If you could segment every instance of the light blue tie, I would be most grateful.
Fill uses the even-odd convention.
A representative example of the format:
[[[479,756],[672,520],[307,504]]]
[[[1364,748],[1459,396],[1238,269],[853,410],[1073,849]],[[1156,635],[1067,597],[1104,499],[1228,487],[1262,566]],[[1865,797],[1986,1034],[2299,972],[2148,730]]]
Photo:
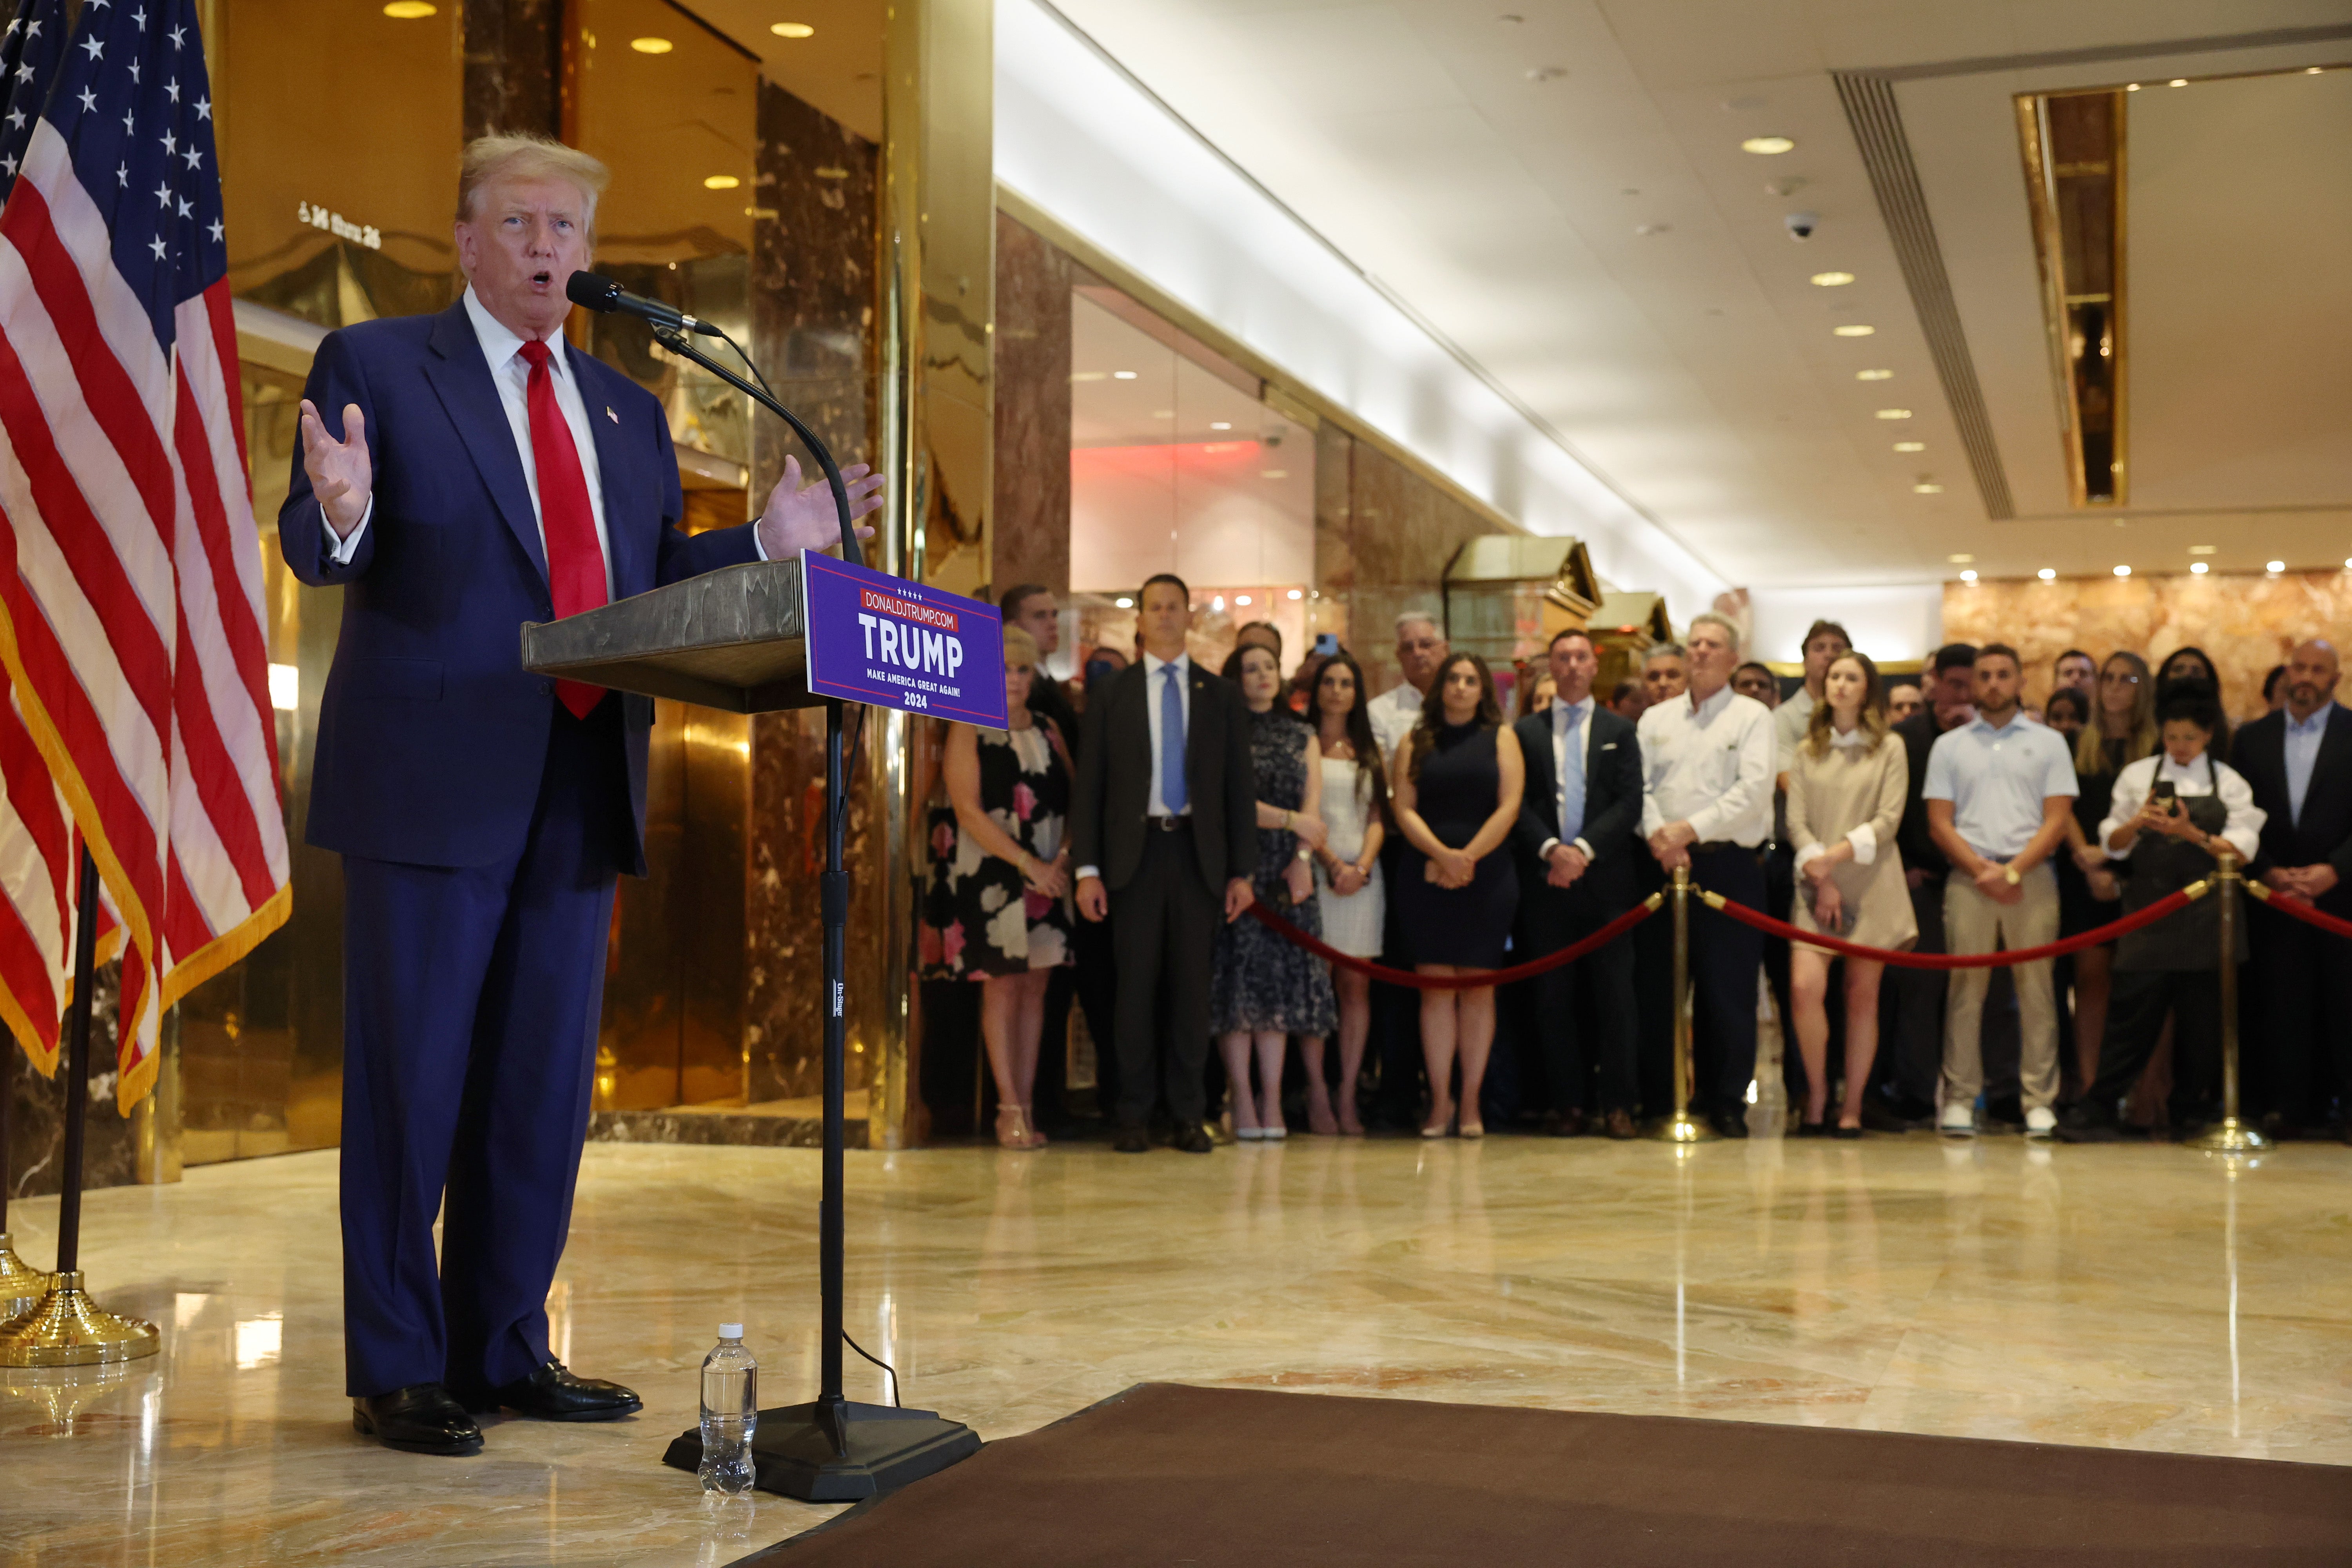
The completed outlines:
[[[1584,702],[1567,706],[1566,742],[1559,782],[1559,827],[1558,837],[1563,843],[1572,844],[1580,834],[1583,824],[1586,790],[1586,778],[1580,737],[1581,726],[1586,721]]]
[[[1170,816],[1182,813],[1187,804],[1185,760],[1186,745],[1182,693],[1180,684],[1181,667],[1171,662],[1162,667],[1164,681],[1161,701],[1160,784],[1162,801]]]

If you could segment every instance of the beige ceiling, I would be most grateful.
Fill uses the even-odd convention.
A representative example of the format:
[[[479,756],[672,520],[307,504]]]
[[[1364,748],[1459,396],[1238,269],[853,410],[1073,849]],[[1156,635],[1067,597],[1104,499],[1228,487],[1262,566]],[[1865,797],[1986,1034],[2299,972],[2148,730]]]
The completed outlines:
[[[2056,401],[2011,100],[2019,90],[2294,68],[2352,59],[2352,0],[1944,3],[1940,0],[1061,0],[1062,11],[1198,130],[1551,424],[1612,483],[1730,580],[1760,586],[1936,580],[1964,552],[1988,575],[2179,567],[2189,542],[2215,542],[2221,566],[2335,563],[2352,552],[2344,345],[2352,338],[2343,255],[2352,212],[2352,74],[2218,81],[2133,95],[2130,201],[2132,501],[2123,522],[2067,507]],[[1990,521],[1832,72],[1891,76],[2016,520]],[[1738,144],[1761,133],[1793,137],[1794,153],[1758,157]],[[1819,215],[1815,238],[1792,243],[1781,220],[1798,210]],[[1816,289],[1809,275],[1852,271],[1853,285]],[[1870,337],[1836,337],[1839,323],[1872,325]]]

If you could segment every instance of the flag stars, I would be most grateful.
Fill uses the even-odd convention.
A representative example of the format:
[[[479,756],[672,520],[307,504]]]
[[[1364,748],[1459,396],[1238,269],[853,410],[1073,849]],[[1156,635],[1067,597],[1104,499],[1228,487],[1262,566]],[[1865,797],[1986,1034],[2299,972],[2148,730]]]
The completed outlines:
[[[134,84],[141,83],[141,65],[135,58],[130,62],[128,68],[131,78]]]
[[[132,19],[140,30],[143,32],[147,16],[143,8],[133,11]]]
[[[24,25],[26,35],[28,39],[38,37],[41,29],[41,21],[37,18],[27,20]],[[16,24],[12,22],[10,31],[15,31]]]
[[[94,61],[102,57],[102,42],[94,36],[85,40],[81,47],[86,50],[90,59]]]
[[[17,79],[21,82],[28,82],[32,80],[36,74],[35,68],[31,63],[27,62],[21,65],[16,73]]]
[[[216,244],[222,242],[225,235],[224,223],[218,218],[215,218],[209,226],[207,231],[212,241]]]
[[[168,247],[160,236],[151,242],[149,247],[158,261],[164,259],[168,253]]]
[[[133,111],[127,110],[124,118],[124,126],[126,134],[131,133],[134,128]]]
[[[172,102],[177,104],[180,100],[180,89],[175,78],[166,83],[165,89]]]
[[[127,189],[129,184],[129,177],[127,163],[118,167],[118,187],[123,189]]]
[[[173,195],[167,184],[160,185],[156,193],[161,205],[166,209],[172,205]]]
[[[6,177],[13,180],[16,176],[19,166],[17,159],[12,155],[0,155],[0,172],[4,172]]]
[[[176,138],[168,129],[161,138],[161,143],[167,157],[175,153],[178,150]]]
[[[208,99],[200,99],[195,105],[199,121],[210,121],[210,106]]]
[[[85,87],[79,95],[79,100],[85,112],[94,112],[97,107],[96,96],[91,89]]]
[[[184,46],[184,28],[175,26],[169,35],[175,51]]]
[[[21,110],[12,109],[6,118],[8,124],[12,130],[23,130],[26,123],[26,118]]]
[[[190,170],[194,171],[200,167],[202,156],[201,151],[192,144],[183,155]]]
[[[177,203],[176,217],[185,219],[193,216],[193,208],[189,201],[184,198],[178,198]]]

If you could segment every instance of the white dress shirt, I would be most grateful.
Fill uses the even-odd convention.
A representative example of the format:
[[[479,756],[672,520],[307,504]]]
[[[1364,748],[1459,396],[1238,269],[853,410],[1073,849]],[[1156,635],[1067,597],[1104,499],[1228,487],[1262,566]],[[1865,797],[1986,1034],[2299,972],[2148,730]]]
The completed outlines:
[[[1701,703],[1691,692],[1648,708],[1637,725],[1645,782],[1642,829],[1644,837],[1676,821],[1687,821],[1698,844],[1728,841],[1748,848],[1761,845],[1772,830],[1777,747],[1770,709],[1724,686]]]
[[[1408,683],[1402,683],[1367,703],[1368,717],[1384,760],[1393,773],[1394,760],[1398,748],[1421,718],[1424,705],[1424,695]]]
[[[1781,774],[1794,772],[1798,747],[1805,738],[1811,716],[1819,700],[1808,688],[1801,686],[1795,693],[1784,699],[1778,708],[1772,710],[1777,750],[1776,771]]]
[[[1162,690],[1168,678],[1160,671],[1173,668],[1181,699],[1184,730],[1188,738],[1192,728],[1190,682],[1191,667],[1188,654],[1180,654],[1175,660],[1162,660],[1146,651],[1142,656],[1146,682],[1146,700],[1150,742],[1150,778],[1147,812],[1149,817],[1163,818],[1171,815],[1163,796],[1161,766],[1163,744]],[[1100,877],[1099,866],[1087,865],[1076,868],[1074,881]],[[1189,800],[1180,815],[1189,816],[1192,813]]]
[[[2260,832],[2268,815],[2253,805],[2250,784],[2237,771],[2203,754],[2185,768],[2173,762],[2168,752],[2160,752],[2126,765],[2118,773],[2108,816],[2099,827],[2099,845],[2112,859],[2127,858],[2139,840],[2137,835],[2121,849],[2107,847],[2111,837],[2136,816],[2149,798],[2158,779],[2170,780],[2179,797],[2201,797],[2217,793],[2228,815],[2221,834],[2242,860],[2251,861],[2258,851]]]
[[[518,450],[535,522],[540,526],[543,560],[546,544],[535,451],[531,439],[528,398],[530,364],[520,353],[525,341],[490,314],[469,285],[462,300],[498,393]],[[570,429],[588,491],[599,549],[604,560],[607,602],[614,595],[612,554],[593,426],[560,330],[547,340],[551,351],[549,366],[556,401]],[[337,538],[331,524],[327,526],[329,560],[337,565],[348,564],[373,514],[373,495],[361,520],[347,537]],[[762,561],[767,558],[755,532],[755,552]],[[599,408],[595,415],[612,417],[612,410]]]
[[[1556,810],[1564,806],[1564,781],[1571,765],[1587,779],[1586,815],[1591,813],[1589,760],[1596,700],[1589,696],[1580,703],[1569,704],[1555,700],[1547,711],[1551,722]],[[1582,833],[1569,842],[1584,856],[1589,865],[1595,852]],[[1547,837],[1540,848],[1540,856],[1548,859],[1551,849],[1562,841],[1557,837]]]

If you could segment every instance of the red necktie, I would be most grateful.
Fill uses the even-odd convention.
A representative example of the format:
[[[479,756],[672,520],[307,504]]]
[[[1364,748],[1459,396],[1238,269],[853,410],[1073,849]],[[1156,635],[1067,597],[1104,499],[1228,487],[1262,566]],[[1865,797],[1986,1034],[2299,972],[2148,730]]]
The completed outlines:
[[[545,342],[530,341],[519,351],[530,366],[527,400],[552,608],[556,617],[567,616],[603,605],[608,599],[604,559],[597,536],[593,508],[572,434],[555,395],[550,363],[552,355]],[[558,679],[556,696],[577,718],[584,718],[608,692],[602,687]]]

